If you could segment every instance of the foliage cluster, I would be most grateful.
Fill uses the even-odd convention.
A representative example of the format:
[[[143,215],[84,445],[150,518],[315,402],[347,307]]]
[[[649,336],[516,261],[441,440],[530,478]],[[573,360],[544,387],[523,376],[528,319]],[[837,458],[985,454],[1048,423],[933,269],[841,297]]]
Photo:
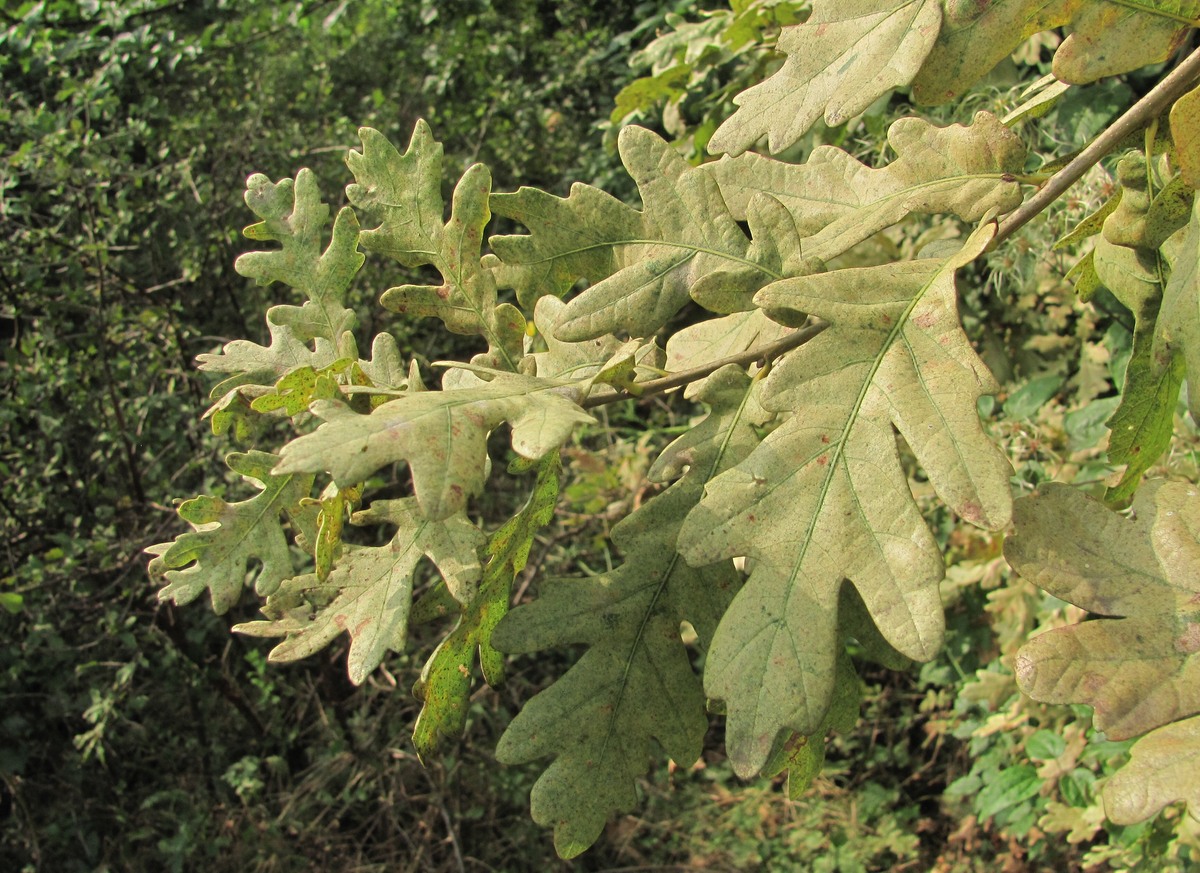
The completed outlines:
[[[243,634],[281,638],[270,660],[310,657],[346,632],[350,681],[359,685],[406,645],[411,626],[442,621],[445,631],[421,671],[413,743],[425,760],[445,751],[467,723],[476,660],[488,686],[503,685],[507,655],[585,646],[563,675],[524,705],[496,746],[503,763],[551,759],[532,791],[533,819],[553,828],[559,854],[572,858],[594,842],[613,815],[636,808],[638,783],[659,751],[682,767],[701,757],[712,711],[721,712],[730,766],[739,777],[786,772],[797,797],[821,770],[828,735],[846,733],[862,705],[862,670],[936,661],[946,644],[943,579],[952,541],[982,536],[993,560],[1014,516],[1013,492],[1048,478],[1107,479],[1106,507],[1063,485],[1020,498],[1004,555],[1022,576],[1086,610],[1122,619],[1054,629],[984,665],[961,691],[964,705],[1007,669],[1035,701],[1091,705],[1100,747],[1070,746],[1087,735],[1047,716],[1028,737],[1011,731],[999,748],[966,719],[977,764],[948,794],[974,796],[975,815],[1018,837],[1039,828],[1094,839],[1098,796],[1113,827],[1137,826],[1174,801],[1195,802],[1196,500],[1190,483],[1144,485],[1126,520],[1117,515],[1172,442],[1181,385],[1197,373],[1200,129],[1195,3],[1071,2],[1032,12],[1026,3],[817,2],[742,2],[657,40],[649,75],[621,93],[614,122],[661,100],[681,151],[646,128],[624,126],[615,142],[642,209],[578,182],[564,199],[532,187],[496,194],[486,164],[467,166],[447,199],[442,190],[443,148],[420,121],[403,152],[370,127],[346,159],[353,181],[335,218],[310,171],[279,182],[252,175],[245,200],[258,219],[246,236],[275,244],[237,259],[242,276],[292,287],[298,301],[269,309],[270,345],[233,341],[200,364],[223,379],[211,393],[213,426],[251,444],[226,462],[256,489],[243,501],[196,497],[179,508],[194,530],[150,549],[164,599],[183,605],[206,593],[223,614],[253,585],[266,619],[237,624]],[[606,406],[671,402],[701,405],[685,432],[657,451],[610,537],[615,555],[603,573],[537,581],[535,597],[509,613],[514,586],[563,492],[560,452],[590,439]],[[1080,255],[1069,274],[1087,314],[1076,336],[1038,335],[1024,316],[986,326],[1022,336],[1005,369],[1026,384],[999,383],[959,319],[964,300],[996,313],[1006,307],[963,288],[1005,281],[994,257],[1080,176],[1120,149],[1107,199],[1054,246]],[[816,123],[870,127],[902,89],[918,104],[954,104],[1018,50],[1041,75],[1004,116],[984,110],[948,126],[910,115],[889,122],[885,157],[870,164],[843,147],[806,143]],[[381,304],[402,319],[437,318],[449,334],[477,338],[470,359],[437,362],[439,386],[388,330],[356,334],[348,290],[368,257],[419,276],[383,290]],[[1180,63],[1144,96],[1125,85],[1131,107],[1074,158],[1031,153],[1024,137],[1038,119],[1119,87],[1079,96],[1079,89],[1176,58]],[[1014,421],[1057,398],[1069,447],[1094,456],[1053,476],[1013,476],[1013,440],[984,430],[980,410]],[[499,527],[475,507],[493,479],[492,458],[532,480]],[[773,38],[783,62],[707,75]],[[1126,765],[1095,780],[1115,742],[1144,735]],[[1117,831],[1110,860],[1139,844],[1140,832]],[[1012,341],[979,339],[982,353],[1001,362]],[[1173,829],[1172,859],[1189,859],[1184,830]],[[1013,750],[1047,766],[998,767]],[[494,214],[526,230],[485,235]],[[711,95],[686,117],[688,83]],[[713,118],[734,91],[732,116]]]
[[[341,152],[364,120],[393,135],[421,116],[437,118],[452,166],[484,158],[501,174],[558,187],[564,178],[604,177],[610,159],[576,148],[625,76],[624,55],[634,27],[661,19],[655,3],[463,3],[450,15],[439,2],[95,2],[6,3],[0,16],[0,342],[0,518],[4,543],[0,596],[0,863],[4,869],[179,869],[251,862],[282,869],[310,856],[337,867],[413,856],[394,834],[423,832],[429,868],[453,861],[439,809],[487,823],[520,803],[520,782],[464,792],[491,764],[478,756],[430,776],[389,757],[392,724],[405,721],[406,702],[382,687],[350,696],[340,667],[310,663],[282,682],[217,619],[158,605],[145,581],[142,548],[169,535],[175,521],[165,495],[197,490],[221,495],[230,483],[212,472],[222,449],[193,413],[208,387],[194,371],[193,358],[231,336],[256,335],[266,298],[234,273],[243,180],[253,168],[280,173],[302,159],[325,186],[341,171]],[[427,798],[416,813],[404,803],[380,812],[377,796]],[[480,735],[498,734],[493,707],[481,714]],[[424,334],[394,328],[405,345],[420,347]],[[479,137],[480,120],[490,116],[501,137]],[[351,298],[369,324],[366,298]]]

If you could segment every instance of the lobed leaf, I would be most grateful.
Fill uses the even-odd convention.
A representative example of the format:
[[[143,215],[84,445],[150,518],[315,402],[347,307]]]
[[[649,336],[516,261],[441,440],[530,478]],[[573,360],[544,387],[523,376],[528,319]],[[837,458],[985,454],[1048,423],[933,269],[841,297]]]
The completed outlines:
[[[1102,793],[1106,814],[1116,825],[1133,825],[1148,819],[1172,802],[1185,801],[1193,818],[1200,815],[1200,718],[1194,717],[1159,728],[1138,741],[1132,748],[1130,761],[1106,781]]]
[[[511,764],[552,756],[554,760],[532,789],[532,811],[536,821],[555,828],[555,846],[562,857],[573,857],[595,842],[611,814],[632,809],[637,801],[636,781],[645,774],[658,744],[676,763],[687,765],[699,756],[708,724],[703,690],[680,632],[682,621],[694,628],[700,648],[705,647],[739,580],[729,561],[693,570],[674,551],[677,529],[700,496],[704,481],[745,454],[758,439],[754,427],[769,417],[753,400],[759,385],[732,366],[711,376],[700,398],[713,406],[701,425],[668,447],[652,474],[664,478],[686,472],[682,479],[627,517],[613,530],[613,539],[625,555],[624,564],[609,573],[590,578],[547,582],[536,600],[513,611],[495,631],[494,645],[507,652],[532,652],[556,646],[584,643],[589,651],[551,687],[534,697],[516,717],[498,744],[497,758]]]
[[[669,144],[645,129],[630,126],[621,131],[618,144],[622,160],[638,186],[645,207],[639,214],[589,186],[575,185],[566,201],[527,189],[491,198],[495,212],[521,222],[532,231],[528,236],[494,236],[489,242],[505,265],[501,274],[524,301],[545,293],[560,295],[585,276],[593,284],[569,302],[558,324],[561,339],[577,342],[621,332],[637,338],[652,335],[693,297],[709,308],[727,312],[750,308],[750,295],[777,274],[770,257],[751,249],[751,243],[727,209],[718,186],[708,174],[689,165]]]
[[[766,135],[770,152],[777,153],[797,142],[819,117],[833,127],[865,111],[877,98],[913,80],[933,46],[941,26],[942,12],[940,0],[814,0],[807,22],[783,29],[776,47],[788,57],[781,69],[769,78],[741,93],[733,100],[740,108],[718,128],[708,144],[711,153],[741,154]]]
[[[1065,26],[1073,30],[1056,51],[1052,71],[1057,79],[1072,84],[1083,84],[1166,60],[1200,13],[1199,0],[990,0],[986,2],[948,2],[941,31],[921,70],[912,81],[912,94],[918,103],[936,104],[949,102],[959,97],[1033,34]]]
[[[511,424],[513,449],[523,457],[537,459],[562,445],[577,425],[594,420],[577,405],[579,390],[569,385],[513,374],[500,374],[489,382],[472,387],[432,392],[417,392],[386,402],[367,415],[354,412],[343,403],[327,400],[314,402],[312,412],[325,422],[314,432],[294,440],[282,450],[278,473],[328,471],[339,485],[359,484],[381,467],[403,460],[409,464],[415,496],[427,518],[444,520],[464,508],[467,498],[481,492],[485,481],[488,434],[503,421]]]
[[[1023,171],[1026,151],[1019,138],[989,113],[979,112],[970,126],[952,125],[943,129],[917,118],[901,118],[889,128],[888,139],[897,156],[888,166],[873,170],[839,149],[827,145],[815,149],[805,164],[790,164],[750,153],[703,166],[702,170],[716,177],[722,196],[736,219],[753,221],[755,212],[773,200],[783,205],[793,218],[805,261],[822,264],[911,214],[951,213],[968,222],[976,222],[990,211],[1006,212],[1021,204],[1020,186],[1011,175]]]
[[[195,529],[178,537],[171,543],[158,544],[146,550],[155,556],[148,567],[152,577],[164,578],[167,583],[158,593],[158,598],[183,605],[195,599],[208,589],[215,613],[223,614],[238,601],[254,561],[261,565],[255,577],[255,590],[262,595],[272,594],[286,578],[293,576],[293,566],[280,515],[299,516],[301,501],[310,495],[315,477],[308,475],[275,475],[272,470],[279,458],[267,453],[254,451],[227,455],[227,466],[261,488],[257,496],[231,504],[217,497],[201,496],[184,502],[177,512]]]
[[[944,502],[968,521],[994,530],[1007,525],[1010,508],[1008,461],[983,432],[974,406],[979,396],[996,390],[995,382],[969,344],[958,323],[953,271],[975,259],[992,236],[994,225],[984,225],[952,259],[910,262],[789,279],[768,286],[755,297],[760,306],[799,309],[831,322],[831,328],[782,360],[765,379],[763,406],[786,417],[739,465],[713,480],[679,532],[680,553],[695,566],[742,554],[755,559],[754,570],[717,630],[705,669],[705,691],[728,706],[727,740],[735,770],[744,777],[761,769],[781,730],[813,735],[828,709],[834,685],[839,593],[845,578],[854,585],[886,641],[903,655],[920,660],[931,658],[942,640],[943,622],[938,584],[943,570],[942,557],[915,504],[899,461],[893,426],[898,428]]]
[[[1005,556],[1016,571],[1058,597],[1095,613],[1124,617],[1084,623],[1043,633],[1022,647],[1016,659],[1017,679],[1023,691],[1039,701],[1054,703],[1087,703],[1094,708],[1094,725],[1114,740],[1127,739],[1200,711],[1200,623],[1200,542],[1200,504],[1195,485],[1158,480],[1147,483],[1136,496],[1131,520],[1117,516],[1077,490],[1055,484],[1016,505],[1017,534],[1005,543]]]
[[[203,354],[197,357],[201,370],[228,375],[213,391],[212,396],[218,399],[237,386],[249,384],[273,384],[292,370],[305,366],[318,370],[328,366],[340,357],[357,357],[351,333],[356,316],[344,303],[350,284],[365,259],[357,250],[359,234],[358,220],[352,210],[346,207],[337,214],[329,244],[322,252],[321,245],[330,209],[321,201],[314,175],[305,168],[294,178],[275,183],[258,173],[248,179],[245,202],[263,220],[244,229],[248,239],[280,242],[279,250],[250,252],[240,256],[234,264],[238,272],[262,285],[283,282],[306,296],[302,306],[277,305],[266,312],[271,344],[265,347],[242,339],[225,344],[220,354]]]
[[[414,498],[373,502],[369,509],[353,515],[354,524],[394,524],[399,529],[387,545],[379,547],[349,547],[324,581],[314,573],[287,579],[267,600],[262,610],[269,620],[235,624],[233,631],[258,637],[286,637],[270,652],[270,661],[291,662],[317,653],[343,632],[349,633],[351,641],[347,664],[350,681],[358,685],[381,664],[388,651],[402,652],[406,641],[414,570],[426,556],[438,567],[449,589],[463,602],[469,599],[480,576],[479,550],[487,539],[461,512],[435,523],[422,515]]]
[[[507,370],[516,370],[522,350],[526,322],[517,307],[498,301],[495,277],[480,261],[483,230],[489,220],[490,172],[482,163],[469,167],[454,190],[450,218],[443,223],[444,206],[441,194],[442,145],[434,141],[427,123],[418,120],[406,151],[401,155],[379,131],[361,127],[362,151],[350,151],[347,162],[357,182],[347,187],[347,197],[354,206],[381,217],[380,225],[361,234],[363,248],[394,258],[407,267],[431,265],[442,274],[442,285],[404,285],[386,290],[380,300],[386,308],[402,314],[439,317],[452,333],[483,336],[489,344],[488,352],[476,362]]]

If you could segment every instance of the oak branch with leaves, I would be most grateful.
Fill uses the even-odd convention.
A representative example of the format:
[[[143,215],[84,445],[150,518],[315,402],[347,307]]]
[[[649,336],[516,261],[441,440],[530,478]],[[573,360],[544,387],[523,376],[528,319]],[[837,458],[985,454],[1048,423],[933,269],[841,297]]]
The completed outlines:
[[[277,183],[252,175],[245,202],[260,219],[245,235],[268,246],[236,261],[244,277],[289,286],[301,301],[268,310],[269,346],[239,340],[199,359],[201,369],[221,375],[209,413],[216,432],[250,442],[263,420],[291,420],[290,442],[231,454],[226,463],[258,488],[241,503],[199,496],[178,509],[195,530],[149,550],[162,597],[183,605],[207,591],[217,613],[228,611],[252,582],[265,616],[234,630],[279,639],[271,660],[301,659],[348,633],[350,678],[358,684],[404,644],[414,616],[456,618],[416,684],[424,705],[414,736],[421,755],[433,755],[462,731],[476,658],[488,683],[502,680],[505,655],[581,643],[587,653],[515,717],[496,753],[506,763],[551,759],[531,799],[564,858],[591,846],[611,815],[636,806],[636,782],[661,753],[686,766],[699,756],[712,709],[725,712],[727,750],[739,776],[789,769],[798,792],[819,768],[825,731],[855,718],[858,688],[846,641],[884,663],[933,658],[943,641],[942,554],[909,488],[914,468],[963,522],[1001,533],[1014,523],[1010,463],[979,421],[978,400],[999,387],[959,324],[958,293],[980,259],[1062,195],[1084,170],[1123,147],[1114,197],[1063,243],[1092,245],[1071,275],[1084,298],[1106,286],[1136,319],[1133,349],[1110,437],[1109,460],[1124,470],[1106,496],[1120,507],[1168,444],[1180,385],[1200,381],[1200,90],[1200,52],[1190,51],[1200,0],[1096,0],[1050,4],[1007,0],[813,0],[809,17],[778,34],[779,70],[743,91],[706,146],[719,161],[693,163],[657,134],[632,125],[619,133],[619,154],[640,195],[640,209],[581,183],[563,199],[532,188],[494,194],[486,166],[470,166],[444,204],[442,148],[421,121],[403,153],[370,128],[349,158],[348,204],[332,218],[308,170]],[[1140,489],[1131,522],[1064,485],[1019,505],[1007,556],[1021,576],[1095,613],[1128,617],[1056,631],[1031,641],[1016,663],[1023,686],[1037,699],[1091,703],[1100,727],[1131,737],[1152,730],[1106,793],[1112,818],[1133,822],[1180,798],[1200,809],[1200,684],[1195,579],[1200,569],[1200,502],[1189,484],[1152,485]],[[538,598],[509,612],[512,585],[560,497],[560,452],[606,403],[669,392],[701,407],[703,418],[661,452],[648,474],[655,489],[611,531],[622,563],[602,575],[543,581]],[[1049,76],[1005,119],[983,112],[949,127],[906,116],[887,130],[888,163],[872,168],[838,147],[819,145],[797,162],[767,155],[793,149],[815,123],[843,125],[895,91],[922,105],[955,102],[1030,36],[1066,27]],[[1020,129],[1074,86],[1166,61],[1162,82],[1076,157],[1033,168]],[[346,294],[370,256],[436,272],[440,282],[385,289],[380,301],[397,319],[438,318],[451,333],[479,339],[478,354],[422,373],[385,330],[363,358]],[[511,438],[510,468],[535,473],[528,502],[495,531],[482,530],[471,508],[490,478],[489,435],[505,426]],[[916,216],[936,216],[951,231],[884,264],[856,256],[870,239]],[[741,39],[758,2],[739,2],[718,39]],[[399,500],[372,497],[379,484],[406,467],[411,488]],[[413,604],[417,568],[428,558],[440,581]],[[484,238],[493,213],[528,231]],[[383,530],[382,545],[364,546],[354,529]]]

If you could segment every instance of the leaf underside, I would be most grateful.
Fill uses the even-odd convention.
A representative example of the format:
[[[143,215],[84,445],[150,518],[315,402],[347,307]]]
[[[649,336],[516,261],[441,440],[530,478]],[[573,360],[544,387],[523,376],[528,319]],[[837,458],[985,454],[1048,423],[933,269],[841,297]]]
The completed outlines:
[[[622,521],[613,531],[613,540],[626,556],[622,566],[598,577],[549,581],[536,600],[513,611],[497,629],[493,643],[504,652],[531,652],[557,645],[585,643],[590,649],[563,677],[524,706],[502,738],[496,753],[503,762],[518,763],[552,755],[555,759],[538,781],[531,796],[534,819],[555,828],[555,846],[564,857],[571,857],[591,846],[612,814],[634,808],[637,799],[636,780],[644,775],[659,746],[676,763],[689,764],[698,758],[708,725],[704,693],[680,628],[685,621],[696,633],[696,646],[703,650],[741,579],[728,560],[693,569],[676,554],[675,541],[680,526],[701,495],[705,481],[743,456],[758,440],[756,427],[770,417],[755,402],[759,386],[737,367],[727,367],[707,379],[698,397],[712,408],[706,419],[664,451],[651,475],[659,478],[683,477]]]
[[[706,692],[727,702],[729,755],[740,775],[759,771],[782,730],[811,735],[820,727],[833,691],[839,622],[836,608],[844,578],[854,584],[884,637],[902,654],[922,661],[932,656],[941,642],[943,623],[938,584],[942,574],[942,557],[918,511],[899,461],[894,427],[903,436],[944,501],[965,519],[990,529],[1003,528],[1009,521],[1009,462],[983,433],[975,408],[976,398],[997,388],[958,325],[954,270],[973,259],[991,236],[986,225],[955,258],[840,271],[777,282],[755,298],[764,307],[784,306],[816,314],[833,326],[777,365],[765,380],[762,406],[781,415],[782,423],[738,465],[708,484],[704,499],[689,515],[679,535],[682,554],[696,566],[741,554],[755,558],[755,568],[716,632],[705,670]]]

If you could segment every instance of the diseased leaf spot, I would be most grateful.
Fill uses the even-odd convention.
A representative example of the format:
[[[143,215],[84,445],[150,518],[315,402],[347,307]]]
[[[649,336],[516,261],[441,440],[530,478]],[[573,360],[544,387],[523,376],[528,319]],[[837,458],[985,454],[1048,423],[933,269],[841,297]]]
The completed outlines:
[[[1175,641],[1175,650],[1182,654],[1193,654],[1200,650],[1200,623],[1189,622],[1183,632]]]

